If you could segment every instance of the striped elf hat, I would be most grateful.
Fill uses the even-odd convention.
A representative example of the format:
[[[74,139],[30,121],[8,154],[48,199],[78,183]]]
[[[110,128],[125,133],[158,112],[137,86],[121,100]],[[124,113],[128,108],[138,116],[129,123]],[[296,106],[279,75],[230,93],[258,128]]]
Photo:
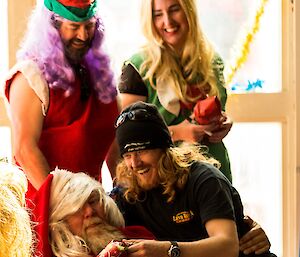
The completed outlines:
[[[97,0],[44,0],[44,5],[51,11],[71,21],[78,22],[86,21],[95,15],[97,6]]]

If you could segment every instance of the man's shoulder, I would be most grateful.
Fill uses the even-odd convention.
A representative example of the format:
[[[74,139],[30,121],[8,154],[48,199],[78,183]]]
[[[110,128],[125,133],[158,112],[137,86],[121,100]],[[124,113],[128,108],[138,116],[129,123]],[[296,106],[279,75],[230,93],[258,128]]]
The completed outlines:
[[[48,84],[44,76],[37,63],[32,60],[23,60],[16,63],[9,71],[6,76],[4,80],[3,87],[3,91],[7,99],[9,98],[9,93],[10,87],[16,77],[16,74],[20,73],[26,81],[29,87],[33,89],[36,94],[40,99],[42,103],[42,111],[45,116],[49,105],[49,89]]]
[[[195,179],[203,181],[210,179],[224,180],[229,183],[230,183],[226,178],[222,172],[214,166],[212,164],[204,162],[195,162],[191,167],[190,177],[193,179]]]
[[[21,72],[22,73],[26,76],[34,75],[38,74],[38,75],[42,76],[42,73],[38,65],[35,61],[29,59],[27,60],[22,60],[17,62],[8,72],[8,76],[17,72]]]
[[[35,88],[35,84],[37,84],[40,86],[44,87],[48,87],[48,85],[43,74],[43,73],[38,65],[35,61],[31,60],[21,60],[23,61],[18,61],[8,72],[6,76],[6,81],[13,80],[13,79],[17,73],[21,73],[26,79],[31,87]]]

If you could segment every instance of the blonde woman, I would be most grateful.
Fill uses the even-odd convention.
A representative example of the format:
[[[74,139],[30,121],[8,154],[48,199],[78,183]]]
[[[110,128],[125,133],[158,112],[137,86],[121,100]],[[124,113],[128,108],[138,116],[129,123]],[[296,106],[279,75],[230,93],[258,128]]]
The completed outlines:
[[[27,189],[27,180],[23,172],[14,166],[6,163],[0,163],[0,247],[0,256],[11,257],[27,257],[32,256],[32,241],[33,243],[29,214],[24,207],[25,201],[25,193]]]
[[[221,102],[222,110],[225,111],[227,95],[224,85],[223,70],[224,66],[222,60],[214,50],[201,30],[194,0],[142,0],[141,5],[141,24],[147,43],[140,51],[125,62],[120,80],[119,87],[123,108],[136,101],[143,101],[155,104],[164,118],[171,133],[173,141],[179,141],[200,142],[208,147],[209,153],[221,163],[220,169],[231,182],[231,176],[230,163],[227,151],[222,141],[231,129],[232,123],[225,113],[223,118],[217,123],[211,123],[207,125],[200,125],[193,123],[190,117],[194,106],[198,100],[210,95],[218,96]]]

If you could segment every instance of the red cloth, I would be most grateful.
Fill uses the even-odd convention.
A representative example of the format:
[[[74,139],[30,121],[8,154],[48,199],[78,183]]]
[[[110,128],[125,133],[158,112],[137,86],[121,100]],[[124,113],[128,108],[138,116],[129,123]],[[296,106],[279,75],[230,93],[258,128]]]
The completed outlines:
[[[31,219],[34,223],[34,230],[37,242],[35,246],[35,252],[34,256],[49,257],[53,256],[53,254],[49,242],[49,228],[48,224],[49,216],[49,204],[51,184],[53,178],[53,174],[49,174],[47,178],[43,184],[37,192],[32,197],[31,201],[27,201],[28,208],[32,211]]]
[[[95,179],[99,179],[102,164],[105,159],[108,150],[114,138],[115,134],[114,122],[118,115],[118,109],[116,100],[111,103],[107,104],[102,103],[96,98],[96,94],[92,93],[86,101],[81,101],[80,82],[74,84],[74,91],[70,97],[64,97],[65,91],[60,89],[50,90],[50,103],[48,113],[44,120],[43,128],[39,144],[40,148],[45,156],[52,170],[57,166],[62,169],[66,169],[75,172],[84,171]]]
[[[219,100],[216,96],[210,96],[206,98],[197,102],[194,108],[194,117],[198,124],[205,125],[210,123],[214,121],[214,122],[218,122],[220,119],[222,115],[221,104]]]
[[[58,2],[59,2],[65,6],[72,7],[80,8],[83,9],[87,8],[95,1],[93,0],[58,0]]]
[[[151,240],[156,238],[155,237],[149,230],[142,226],[127,226],[123,228],[119,228],[120,231],[125,235],[127,239],[147,239]]]
[[[39,142],[39,146],[47,161],[52,171],[57,167],[74,172],[84,172],[97,180],[101,181],[101,168],[109,148],[115,137],[115,132],[114,123],[119,113],[116,99],[109,104],[105,104],[99,101],[92,89],[89,98],[85,101],[81,100],[80,80],[76,80],[73,85],[74,90],[68,98],[64,95],[65,91],[61,89],[50,89],[49,100],[50,102],[46,117],[44,119],[43,127]],[[36,191],[30,183],[28,186],[27,198],[31,199]],[[5,94],[9,101],[9,87],[13,79],[6,82],[6,87]]]
[[[192,98],[196,98],[200,100],[203,99],[205,99],[207,95],[210,90],[210,86],[207,84],[201,88],[201,89],[197,87],[197,84],[192,84],[187,87],[187,96],[191,97]],[[186,109],[191,110],[194,108],[195,104],[194,102],[184,103],[185,102],[180,102],[181,109]]]

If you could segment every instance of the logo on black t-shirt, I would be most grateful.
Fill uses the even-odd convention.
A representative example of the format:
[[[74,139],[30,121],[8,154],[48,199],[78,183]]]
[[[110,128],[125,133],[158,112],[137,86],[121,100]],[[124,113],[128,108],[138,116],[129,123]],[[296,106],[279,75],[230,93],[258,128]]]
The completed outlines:
[[[189,211],[183,211],[173,216],[173,220],[175,223],[179,223],[188,222],[191,220],[192,220],[194,215],[192,211],[191,210]]]

